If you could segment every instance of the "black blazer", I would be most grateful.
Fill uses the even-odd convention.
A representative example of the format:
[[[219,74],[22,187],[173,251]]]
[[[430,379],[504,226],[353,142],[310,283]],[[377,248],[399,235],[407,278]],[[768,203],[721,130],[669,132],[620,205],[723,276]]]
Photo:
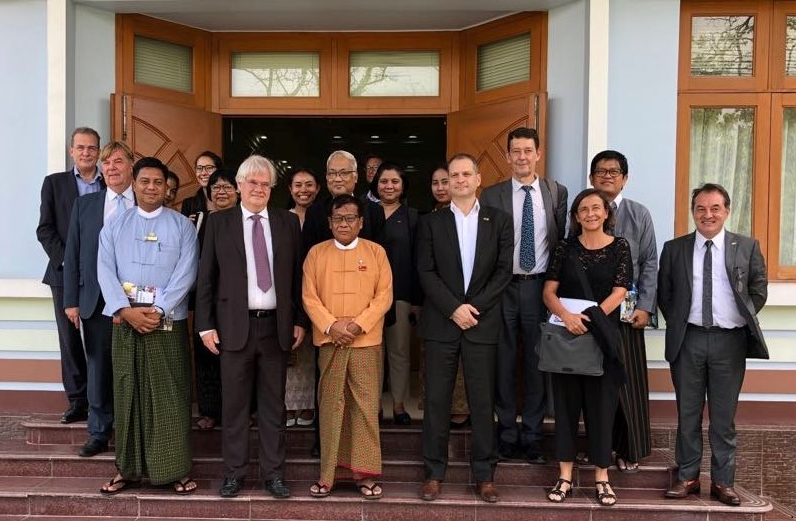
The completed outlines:
[[[304,224],[302,230],[304,249],[304,257],[313,246],[322,242],[333,238],[329,224],[329,208],[333,199],[329,193],[324,196],[318,197],[306,211]],[[363,227],[358,236],[365,239],[374,240],[371,224],[371,216],[367,204],[363,204]]]
[[[764,305],[767,298],[767,277],[765,263],[758,241],[752,238],[725,231],[725,267],[739,312],[746,320],[748,337],[746,357],[768,359],[769,353],[758,322],[757,314]],[[693,257],[696,234],[692,233],[666,242],[663,247],[658,276],[658,305],[666,320],[665,351],[665,359],[671,363],[676,360],[685,336],[692,297],[693,271]]]
[[[425,339],[443,342],[457,342],[463,336],[471,342],[478,343],[497,344],[501,325],[500,296],[512,278],[513,239],[511,217],[500,209],[482,205],[479,212],[475,259],[470,285],[465,293],[462,265],[454,214],[447,208],[426,215],[420,220],[417,246],[419,279],[425,295],[424,307],[420,319],[420,332]],[[449,317],[463,303],[471,303],[480,313],[478,326],[463,332]]]
[[[196,291],[195,328],[197,332],[216,329],[220,340],[219,349],[233,351],[243,349],[248,337],[249,322],[248,313],[247,267],[243,232],[242,209],[238,207],[210,213],[204,225],[206,229],[200,261]],[[302,270],[302,245],[299,221],[295,214],[279,208],[268,208],[273,248],[272,278],[275,286],[277,305],[277,331],[280,347],[287,352],[293,344],[293,326],[298,325],[306,328],[309,322],[301,304]]]
[[[48,264],[42,282],[51,286],[63,286],[63,273],[62,268],[70,218],[74,201],[78,196],[77,182],[74,175],[74,169],[49,175],[44,178],[41,192],[40,219],[36,231],[37,239],[42,245],[49,258]],[[105,188],[104,181],[100,179],[101,187]]]
[[[91,317],[96,308],[101,296],[101,292],[97,276],[97,266],[99,235],[104,223],[104,207],[107,189],[75,199],[71,215],[64,259],[63,273],[64,287],[64,307],[80,307],[80,317],[86,319]]]

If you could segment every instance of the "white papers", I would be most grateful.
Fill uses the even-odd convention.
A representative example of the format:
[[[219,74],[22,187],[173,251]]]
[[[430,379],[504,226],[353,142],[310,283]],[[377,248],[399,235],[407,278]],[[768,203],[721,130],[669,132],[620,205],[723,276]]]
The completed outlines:
[[[560,298],[561,303],[567,311],[576,314],[580,314],[587,308],[598,305],[597,302],[582,299],[564,298]],[[555,314],[551,314],[548,322],[552,324],[564,327],[563,321]]]

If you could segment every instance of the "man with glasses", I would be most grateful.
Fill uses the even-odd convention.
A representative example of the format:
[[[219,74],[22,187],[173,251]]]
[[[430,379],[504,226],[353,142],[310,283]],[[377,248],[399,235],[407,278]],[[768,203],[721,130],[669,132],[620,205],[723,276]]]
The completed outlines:
[[[385,250],[376,243],[357,237],[363,223],[363,203],[347,193],[333,198],[328,219],[333,238],[311,248],[304,265],[303,300],[313,326],[313,343],[318,346],[320,373],[318,396],[322,442],[320,478],[309,490],[312,497],[328,496],[337,478],[352,478],[364,499],[378,499],[382,494],[382,487],[374,481],[381,475],[382,467],[378,420],[384,317],[392,303],[392,274]]]
[[[364,161],[364,167],[367,184],[367,188],[366,192],[362,198],[363,203],[370,201],[375,203],[379,203],[379,199],[377,195],[372,193],[369,187],[377,172],[379,167],[383,162],[383,158],[374,154],[369,154]]]
[[[284,481],[285,439],[285,389],[287,365],[291,350],[301,345],[308,322],[301,303],[301,276],[302,246],[300,226],[297,216],[285,210],[267,206],[277,176],[272,162],[264,157],[253,154],[240,165],[236,178],[242,205],[229,210],[211,213],[207,220],[196,293],[195,326],[205,347],[213,354],[220,354],[222,393],[222,449],[226,475],[219,492],[223,498],[235,497],[243,490],[249,464],[249,423],[252,392],[256,385],[260,475],[266,491],[276,498],[288,498],[291,491]]]
[[[41,191],[40,218],[36,234],[49,259],[45,274],[42,282],[50,286],[54,305],[61,357],[62,381],[70,405],[61,418],[62,424],[86,420],[88,415],[87,386],[87,366],[80,331],[74,327],[64,312],[63,297],[63,261],[73,203],[78,196],[97,192],[105,187],[98,164],[100,137],[96,131],[88,127],[79,127],[72,132],[69,153],[74,165],[70,170],[45,176]]]
[[[107,450],[113,427],[113,386],[111,357],[112,319],[102,313],[105,306],[98,279],[97,264],[100,233],[104,226],[110,224],[136,204],[132,185],[133,175],[133,153],[123,142],[113,141],[103,147],[100,155],[107,189],[76,199],[71,217],[64,261],[64,301],[65,313],[76,330],[80,331],[82,325],[87,365],[87,395],[90,412],[88,419],[88,440],[77,453],[83,457],[91,457]]]
[[[535,168],[541,156],[539,137],[535,129],[521,127],[509,132],[506,159],[512,170],[512,178],[483,190],[481,204],[502,209],[512,217],[513,229],[513,255],[512,280],[502,296],[502,328],[498,350],[496,414],[498,418],[499,454],[502,459],[521,458],[535,464],[544,464],[546,459],[541,446],[543,436],[542,425],[547,406],[545,377],[538,369],[538,357],[535,352],[540,332],[539,326],[546,318],[547,311],[542,300],[542,291],[547,267],[558,240],[564,237],[567,211],[567,189],[557,182],[539,178]],[[517,424],[518,405],[517,400],[517,352],[520,338],[523,361],[521,371],[523,398],[521,425]]]

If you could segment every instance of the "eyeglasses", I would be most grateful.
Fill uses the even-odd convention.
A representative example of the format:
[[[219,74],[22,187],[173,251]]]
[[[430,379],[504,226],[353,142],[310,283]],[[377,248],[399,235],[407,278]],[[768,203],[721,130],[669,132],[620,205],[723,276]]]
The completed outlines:
[[[200,172],[211,173],[213,172],[218,168],[214,165],[197,165],[195,168],[196,172]]]
[[[73,147],[77,152],[82,153],[86,151],[90,152],[91,153],[95,153],[100,149],[96,146],[92,146],[78,145]]]
[[[225,184],[216,184],[211,187],[211,191],[216,193],[221,192],[231,192],[235,190],[235,189],[236,188],[231,185]]]
[[[354,172],[353,170],[344,170],[340,171],[328,171],[326,174],[326,179],[331,180],[337,177],[342,179],[346,179],[350,177]]]
[[[593,173],[594,176],[605,178],[609,177],[613,178],[618,177],[623,173],[621,169],[596,169]]]
[[[339,225],[344,221],[349,224],[355,223],[360,217],[360,216],[353,214],[349,214],[345,215],[335,215],[331,217],[331,221],[335,224]]]
[[[245,182],[249,187],[252,190],[259,188],[265,191],[269,191],[272,187],[270,182],[258,182],[249,180]]]

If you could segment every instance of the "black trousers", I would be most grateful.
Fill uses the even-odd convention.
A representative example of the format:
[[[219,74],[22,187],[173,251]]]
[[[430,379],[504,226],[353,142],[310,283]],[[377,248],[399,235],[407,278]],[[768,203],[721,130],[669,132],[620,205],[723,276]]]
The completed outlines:
[[[427,479],[443,480],[447,467],[452,397],[460,356],[463,369],[472,427],[471,470],[476,482],[492,481],[497,461],[496,436],[493,412],[495,401],[495,371],[497,346],[492,344],[474,344],[462,338],[458,343],[443,343],[426,340],[424,353],[426,368],[425,407],[423,425],[423,457]]]
[[[222,453],[228,477],[242,479],[246,477],[249,459],[249,423],[252,391],[256,383],[257,415],[259,438],[259,458],[261,479],[266,480],[283,477],[285,454],[285,410],[284,401],[288,352],[282,350],[278,342],[276,318],[272,317],[249,318],[249,335],[245,347],[238,351],[221,351],[220,355],[222,386]]]
[[[50,286],[54,305],[55,318],[58,332],[61,359],[62,381],[67,398],[70,403],[82,406],[87,406],[87,363],[80,332],[69,320],[64,311],[63,299],[64,293],[62,286]]]
[[[499,441],[535,451],[539,450],[542,437],[542,426],[546,409],[546,389],[544,373],[538,370],[538,356],[534,350],[540,335],[539,324],[545,320],[546,310],[542,300],[542,291],[544,279],[525,280],[527,281],[512,281],[502,295],[501,306],[503,321],[498,348],[497,365],[497,401],[495,410],[498,418]],[[523,403],[521,429],[516,425],[518,385],[522,388]],[[521,381],[517,379],[517,363],[518,347],[520,338],[523,364],[520,371]]]
[[[734,420],[739,396],[745,373],[747,332],[746,328],[726,329],[688,326],[683,343],[676,359],[671,365],[672,379],[676,394],[678,414],[678,426],[675,453],[675,457],[679,467],[679,480],[690,480],[698,478],[702,456],[702,420],[706,394],[709,406],[709,420],[708,437],[712,452],[711,461],[711,480],[724,486],[733,486],[735,473],[735,454],[737,441]]]
[[[112,358],[112,318],[101,314],[105,304],[104,300],[100,297],[96,308],[89,318],[82,320],[82,324],[86,350],[87,376],[87,394],[89,409],[89,415],[87,424],[89,438],[105,442],[109,440],[112,434],[113,422],[113,381]]]
[[[576,442],[580,415],[583,411],[586,430],[589,459],[598,467],[607,469],[611,464],[611,452],[613,424],[618,402],[618,386],[607,374],[596,376],[573,375],[552,373],[552,381],[555,409],[555,430],[556,458],[562,462],[572,462],[575,458],[577,449]]]

